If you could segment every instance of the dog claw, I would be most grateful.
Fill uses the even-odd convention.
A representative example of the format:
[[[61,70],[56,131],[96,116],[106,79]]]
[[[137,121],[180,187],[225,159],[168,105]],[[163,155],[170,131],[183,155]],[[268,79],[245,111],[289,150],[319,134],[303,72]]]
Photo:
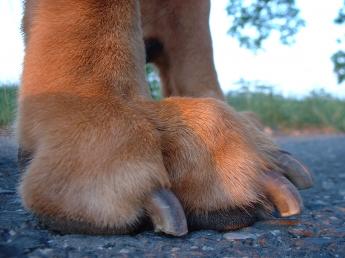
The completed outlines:
[[[282,218],[285,217],[296,215],[300,213],[303,207],[303,203],[299,193],[295,187],[291,184],[289,180],[275,172],[270,172],[267,176],[264,181],[264,185],[268,199],[274,204]]]
[[[310,171],[289,153],[282,151],[278,158],[279,162],[279,163],[282,168],[282,174],[288,178],[298,189],[305,189],[309,188],[313,186],[313,177]]]
[[[151,219],[154,226],[155,231],[175,236],[182,236],[188,233],[187,223],[184,211],[179,201],[171,191],[165,189],[161,189],[153,193],[148,202],[147,209],[149,216]]]

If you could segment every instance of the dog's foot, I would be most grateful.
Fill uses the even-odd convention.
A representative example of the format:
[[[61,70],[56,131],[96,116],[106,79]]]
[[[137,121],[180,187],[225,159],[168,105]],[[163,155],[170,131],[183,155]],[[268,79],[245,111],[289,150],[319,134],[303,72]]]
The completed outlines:
[[[158,130],[161,134],[162,150],[165,165],[169,173],[172,185],[172,189],[181,202],[185,210],[190,228],[205,228],[221,230],[237,229],[251,224],[266,215],[271,214],[274,207],[282,217],[299,214],[303,206],[302,200],[296,188],[303,189],[311,187],[313,183],[310,172],[288,153],[280,151],[276,145],[252,123],[224,103],[213,99],[170,98],[162,101],[155,107],[149,109],[148,116],[156,119],[155,123]]]
[[[112,233],[130,233],[137,229],[143,222],[151,220],[156,230],[172,235],[179,236],[187,233],[186,219],[180,203],[170,191],[170,184],[161,153],[159,138],[153,126],[133,108],[126,104],[105,99],[56,96],[51,97],[47,96],[27,98],[22,104],[22,111],[19,123],[19,139],[22,147],[19,151],[19,165],[23,171],[20,190],[24,206],[38,216],[50,229],[68,233],[95,233],[99,234]]]

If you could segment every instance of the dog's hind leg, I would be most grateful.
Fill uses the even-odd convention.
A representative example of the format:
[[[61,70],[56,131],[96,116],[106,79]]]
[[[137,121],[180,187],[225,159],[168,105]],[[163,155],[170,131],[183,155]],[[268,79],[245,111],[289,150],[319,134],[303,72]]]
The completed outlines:
[[[172,0],[168,1],[152,0],[141,0],[142,23],[147,55],[147,61],[155,64],[158,68],[163,87],[164,96],[212,97],[223,100],[225,99],[219,85],[213,61],[213,54],[211,37],[209,25],[210,0],[201,0],[197,1],[191,0]]]

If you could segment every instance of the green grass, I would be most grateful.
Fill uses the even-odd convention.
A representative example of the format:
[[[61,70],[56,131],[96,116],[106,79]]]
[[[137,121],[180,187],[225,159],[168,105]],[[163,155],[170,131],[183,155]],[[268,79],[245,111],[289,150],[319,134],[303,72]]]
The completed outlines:
[[[0,86],[0,127],[3,127],[8,126],[14,121],[16,109],[16,102],[17,90],[18,88],[14,85],[9,84],[5,85],[3,84],[1,85]]]
[[[239,111],[245,111],[243,110],[254,111],[258,115],[265,125],[277,130],[292,129],[331,129],[345,133],[345,101],[331,96],[323,91],[313,92],[308,96],[302,99],[290,98],[283,97],[282,95],[274,93],[271,87],[262,88],[258,87],[253,90],[249,90],[246,88],[228,94],[227,97],[228,102]],[[13,85],[0,85],[0,127],[9,126],[14,120],[16,109],[16,102],[17,88]],[[159,99],[160,93],[159,87],[156,83],[151,85],[152,94],[155,99]]]
[[[259,115],[264,124],[274,129],[321,129],[326,128],[333,129],[337,131],[345,132],[345,101],[331,96],[323,91],[315,91],[311,93],[306,97],[302,99],[290,98],[283,97],[282,95],[273,93],[272,88],[260,89],[260,88],[250,91],[244,88],[244,89],[228,94],[227,97],[228,102],[239,111],[249,110],[254,112]]]

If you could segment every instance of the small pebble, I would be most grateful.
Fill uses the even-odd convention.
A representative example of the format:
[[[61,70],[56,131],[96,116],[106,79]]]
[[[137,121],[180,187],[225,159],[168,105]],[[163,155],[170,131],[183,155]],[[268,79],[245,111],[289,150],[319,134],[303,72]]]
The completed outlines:
[[[275,236],[277,236],[281,234],[281,231],[279,230],[273,230],[269,232]]]
[[[327,181],[323,181],[322,184],[322,188],[326,190],[329,190],[335,187],[335,186],[334,182],[330,180],[325,180]]]
[[[249,233],[241,233],[229,232],[231,233],[227,233],[223,235],[224,238],[228,240],[237,240],[252,239],[256,239],[257,237],[256,235]]]
[[[314,204],[319,205],[327,205],[327,203],[321,200],[317,200],[313,202]]]
[[[44,249],[40,249],[39,252],[43,255],[47,256],[47,257],[51,255],[52,254],[54,250],[50,248],[46,248]]]
[[[310,237],[314,235],[313,232],[307,229],[303,228],[296,228],[288,230],[289,233],[295,237]]]
[[[202,249],[204,251],[212,251],[215,249],[213,247],[203,246]]]
[[[338,220],[338,218],[334,216],[330,216],[332,217],[329,217],[329,219],[334,221],[337,220]]]
[[[122,249],[118,252],[122,254],[127,254],[131,252],[127,249]]]

